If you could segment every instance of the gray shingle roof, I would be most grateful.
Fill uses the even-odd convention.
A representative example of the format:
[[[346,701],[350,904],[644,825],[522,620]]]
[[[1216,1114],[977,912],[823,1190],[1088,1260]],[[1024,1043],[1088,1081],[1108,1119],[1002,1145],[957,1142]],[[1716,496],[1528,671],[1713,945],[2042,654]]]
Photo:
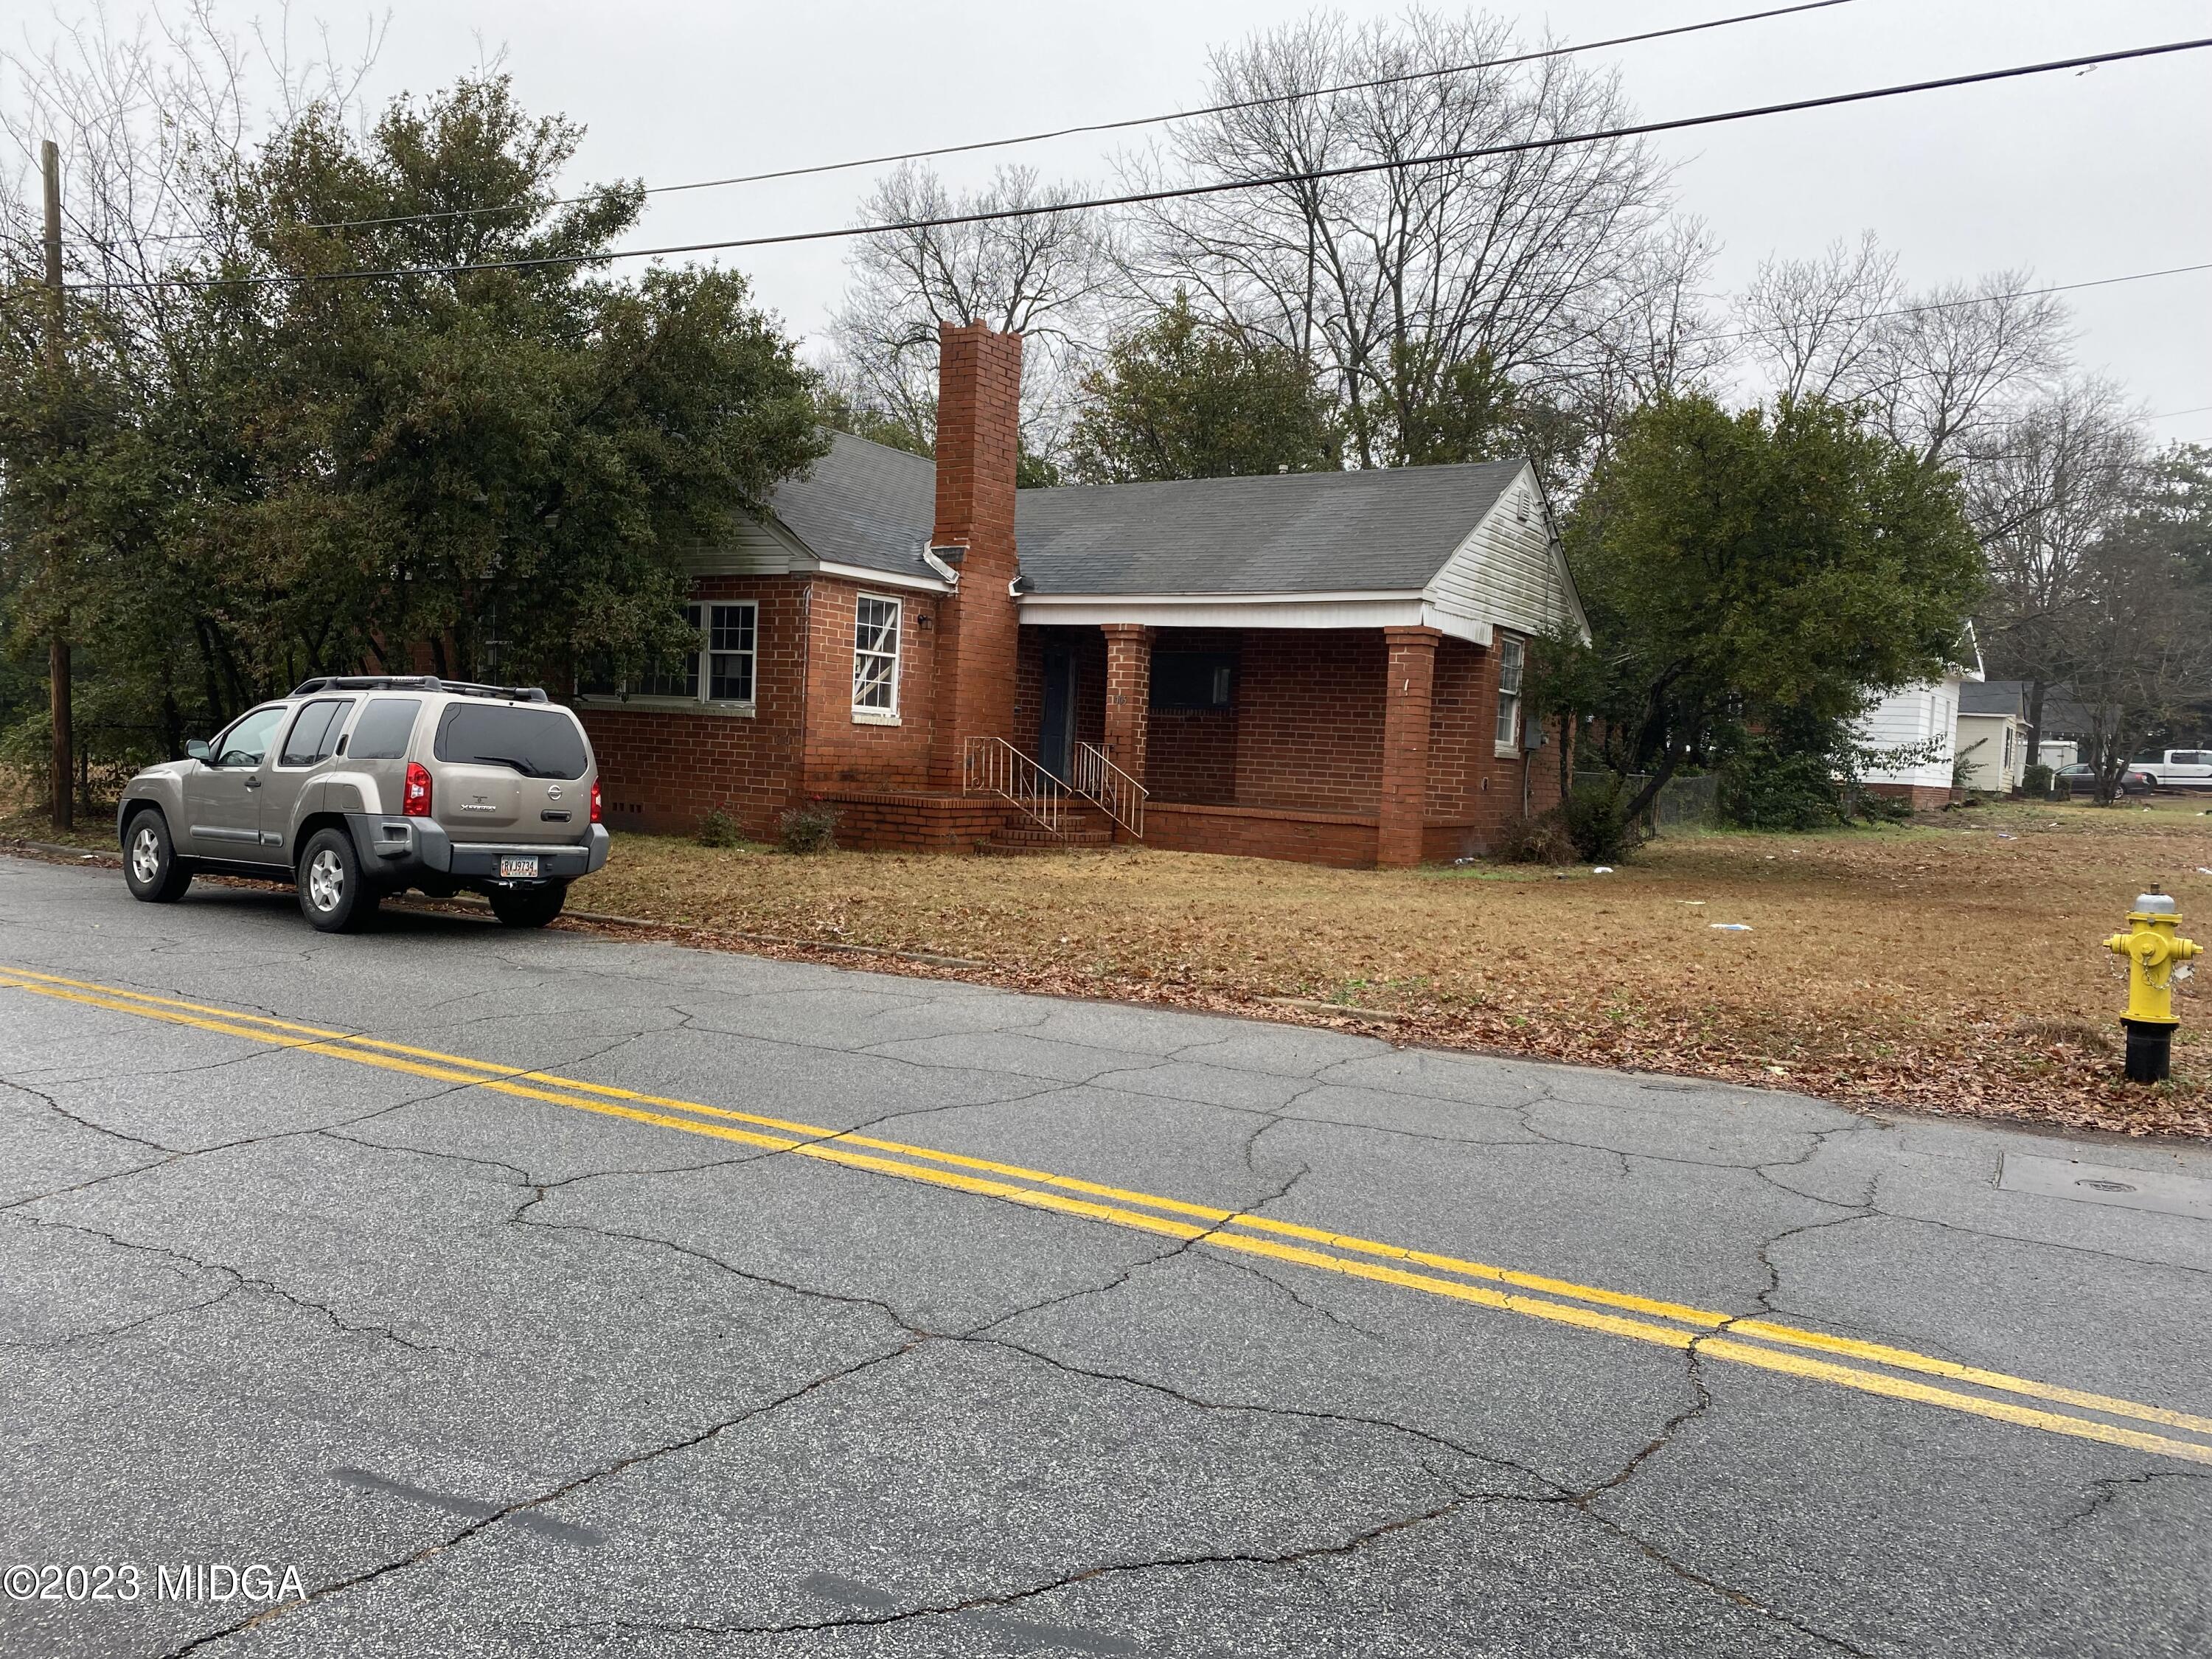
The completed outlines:
[[[1423,589],[1522,468],[1519,460],[1457,465],[1030,489],[1018,495],[1017,533],[1022,570],[1040,594],[1279,593]],[[840,432],[830,450],[805,476],[779,483],[769,498],[774,515],[819,559],[901,574],[933,576],[920,556],[934,525],[934,462]]]
[[[831,434],[831,448],[805,476],[784,480],[770,493],[770,510],[816,556],[824,561],[909,575],[935,577],[919,554],[934,528],[934,461],[842,433]]]
[[[1421,590],[1522,470],[1519,460],[1457,465],[1022,490],[1018,499],[1017,532],[1022,570],[1038,593],[1248,593]]]
[[[1969,714],[2008,714],[2026,718],[2028,688],[2026,682],[2006,680],[1963,682],[1960,687],[1959,713]]]

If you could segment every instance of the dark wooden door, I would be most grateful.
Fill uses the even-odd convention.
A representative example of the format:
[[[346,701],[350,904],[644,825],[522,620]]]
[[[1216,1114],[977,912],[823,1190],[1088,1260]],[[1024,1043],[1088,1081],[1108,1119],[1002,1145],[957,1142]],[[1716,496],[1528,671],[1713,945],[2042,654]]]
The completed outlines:
[[[1043,659],[1042,711],[1038,745],[1038,763],[1064,783],[1071,780],[1073,754],[1076,691],[1076,670],[1073,654],[1063,651],[1046,652]]]

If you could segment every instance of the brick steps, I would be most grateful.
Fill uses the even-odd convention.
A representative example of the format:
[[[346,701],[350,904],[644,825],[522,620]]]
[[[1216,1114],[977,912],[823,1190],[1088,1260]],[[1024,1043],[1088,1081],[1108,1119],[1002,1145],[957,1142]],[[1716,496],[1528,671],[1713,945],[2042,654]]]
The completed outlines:
[[[1104,851],[1112,845],[1111,823],[1095,814],[1070,812],[1063,819],[1062,827],[1056,832],[1025,818],[1018,818],[1003,825],[975,846],[977,854],[988,856],[1030,856],[1070,851]]]

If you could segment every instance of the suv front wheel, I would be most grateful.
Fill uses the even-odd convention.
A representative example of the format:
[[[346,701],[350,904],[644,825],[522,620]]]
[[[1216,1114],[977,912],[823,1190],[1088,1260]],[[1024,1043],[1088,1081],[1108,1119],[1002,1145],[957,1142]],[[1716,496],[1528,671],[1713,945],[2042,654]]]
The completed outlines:
[[[365,882],[350,836],[337,829],[325,829],[312,836],[302,854],[297,873],[298,898],[301,910],[311,924],[319,931],[336,933],[357,931],[374,917],[381,896]]]
[[[192,872],[179,862],[161,811],[149,807],[132,817],[125,841],[125,863],[127,884],[135,897],[148,902],[171,902],[180,897],[190,885]]]
[[[565,901],[566,884],[558,882],[538,889],[495,889],[488,895],[490,907],[500,921],[511,927],[534,928],[545,927],[561,913]]]

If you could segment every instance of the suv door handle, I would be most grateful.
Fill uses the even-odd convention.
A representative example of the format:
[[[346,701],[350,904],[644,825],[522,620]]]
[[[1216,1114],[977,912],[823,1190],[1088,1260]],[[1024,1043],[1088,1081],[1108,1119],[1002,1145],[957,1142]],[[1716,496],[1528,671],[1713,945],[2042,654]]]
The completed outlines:
[[[244,787],[247,789],[257,789],[262,787],[262,781],[256,777],[249,776],[245,781]]]

